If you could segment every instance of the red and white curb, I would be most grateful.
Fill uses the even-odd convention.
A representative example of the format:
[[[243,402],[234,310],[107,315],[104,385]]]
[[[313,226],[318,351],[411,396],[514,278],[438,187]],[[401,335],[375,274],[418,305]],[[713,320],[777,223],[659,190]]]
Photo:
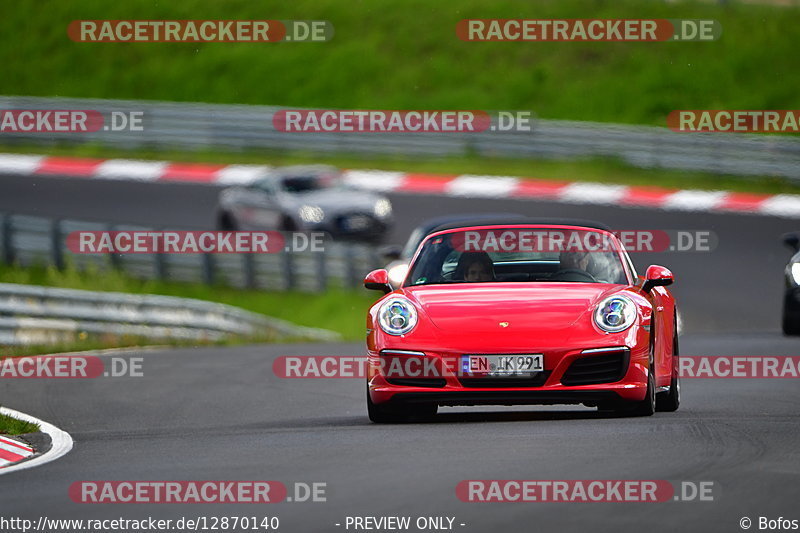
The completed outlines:
[[[23,462],[18,462],[31,456],[35,453],[31,448],[11,439],[0,437],[0,449],[9,450],[7,455],[0,455],[4,460],[0,465],[0,476],[16,471],[35,467],[55,460],[67,454],[73,448],[73,440],[69,434],[51,424],[24,413],[0,406],[0,413],[18,419],[38,424],[42,432],[48,434],[51,440],[51,447],[47,452],[33,457]],[[19,458],[11,460],[12,455]],[[8,444],[9,440],[13,444]]]
[[[800,195],[780,194],[775,195],[721,191],[667,189],[655,186],[634,186],[533,179],[505,176],[469,175],[439,175],[371,170],[347,170],[344,179],[354,186],[375,191],[476,198],[509,198],[525,200],[543,200],[574,204],[612,205],[622,207],[641,207],[679,211],[748,213],[800,219]],[[44,176],[49,175],[67,176],[80,178],[150,182],[183,182],[225,185],[247,184],[265,175],[272,167],[265,165],[215,165],[117,159],[91,159],[34,155],[0,154],[0,174],[7,173]]]
[[[20,441],[4,436],[0,436],[0,468],[2,468],[25,459],[31,456],[35,453],[34,449]]]

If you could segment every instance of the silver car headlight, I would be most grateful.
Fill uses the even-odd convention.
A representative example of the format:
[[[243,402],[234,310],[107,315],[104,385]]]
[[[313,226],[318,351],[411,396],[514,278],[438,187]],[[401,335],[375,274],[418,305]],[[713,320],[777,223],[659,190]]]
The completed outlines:
[[[317,223],[321,222],[324,218],[324,212],[321,208],[317,206],[303,205],[299,210],[299,215],[303,222],[310,223]]]
[[[376,217],[381,218],[386,218],[392,215],[392,206],[389,200],[384,198],[380,198],[376,203],[374,209],[374,213]]]
[[[791,264],[790,272],[793,281],[795,285],[800,285],[800,262],[796,262]]]
[[[615,295],[602,300],[597,307],[594,314],[594,318],[595,322],[599,328],[605,331],[614,333],[623,331],[631,326],[634,322],[637,314],[635,304],[629,299],[623,296]]]
[[[386,334],[399,336],[409,332],[416,326],[418,318],[417,312],[412,303],[404,298],[394,297],[384,302],[381,306],[378,312],[378,319],[380,327]]]

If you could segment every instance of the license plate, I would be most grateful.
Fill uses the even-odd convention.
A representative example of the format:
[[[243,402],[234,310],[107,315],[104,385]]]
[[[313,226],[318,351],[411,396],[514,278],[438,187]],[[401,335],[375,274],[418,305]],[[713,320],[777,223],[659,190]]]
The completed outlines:
[[[470,375],[477,375],[491,377],[500,377],[522,375],[527,375],[543,371],[543,354],[510,354],[508,355],[466,355],[462,357],[462,369],[465,374]]]
[[[355,231],[364,230],[369,228],[371,221],[369,217],[363,216],[352,216],[344,219],[344,226],[346,230]]]

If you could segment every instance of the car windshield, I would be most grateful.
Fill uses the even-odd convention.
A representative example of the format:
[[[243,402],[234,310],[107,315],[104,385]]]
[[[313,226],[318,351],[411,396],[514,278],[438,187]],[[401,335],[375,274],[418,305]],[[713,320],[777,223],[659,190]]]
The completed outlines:
[[[409,260],[412,258],[417,249],[419,245],[426,235],[425,229],[418,227],[412,232],[407,241],[402,251],[401,256],[403,258]]]
[[[508,282],[570,282],[628,284],[618,246],[609,234],[597,231],[548,228],[501,228],[461,230],[428,238],[410,269],[405,286],[452,283]]]
[[[335,187],[339,185],[338,177],[334,174],[321,174],[317,175],[300,175],[283,177],[280,181],[281,189],[286,192],[294,194],[302,194]]]

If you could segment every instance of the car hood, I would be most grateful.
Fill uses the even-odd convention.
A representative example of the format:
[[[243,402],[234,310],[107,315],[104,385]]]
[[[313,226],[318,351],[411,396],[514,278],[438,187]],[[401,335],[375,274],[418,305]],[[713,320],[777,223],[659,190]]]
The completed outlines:
[[[402,291],[418,305],[431,322],[444,333],[488,334],[497,332],[538,334],[547,332],[551,334],[562,330],[566,336],[572,327],[590,313],[597,302],[607,296],[624,289],[623,285],[591,283],[505,283],[492,283],[443,285],[433,285],[406,288]]]
[[[288,205],[297,209],[305,205],[320,207],[325,213],[358,212],[366,212],[371,213],[381,196],[371,192],[345,188],[331,188],[300,194],[287,194],[283,197]]]

